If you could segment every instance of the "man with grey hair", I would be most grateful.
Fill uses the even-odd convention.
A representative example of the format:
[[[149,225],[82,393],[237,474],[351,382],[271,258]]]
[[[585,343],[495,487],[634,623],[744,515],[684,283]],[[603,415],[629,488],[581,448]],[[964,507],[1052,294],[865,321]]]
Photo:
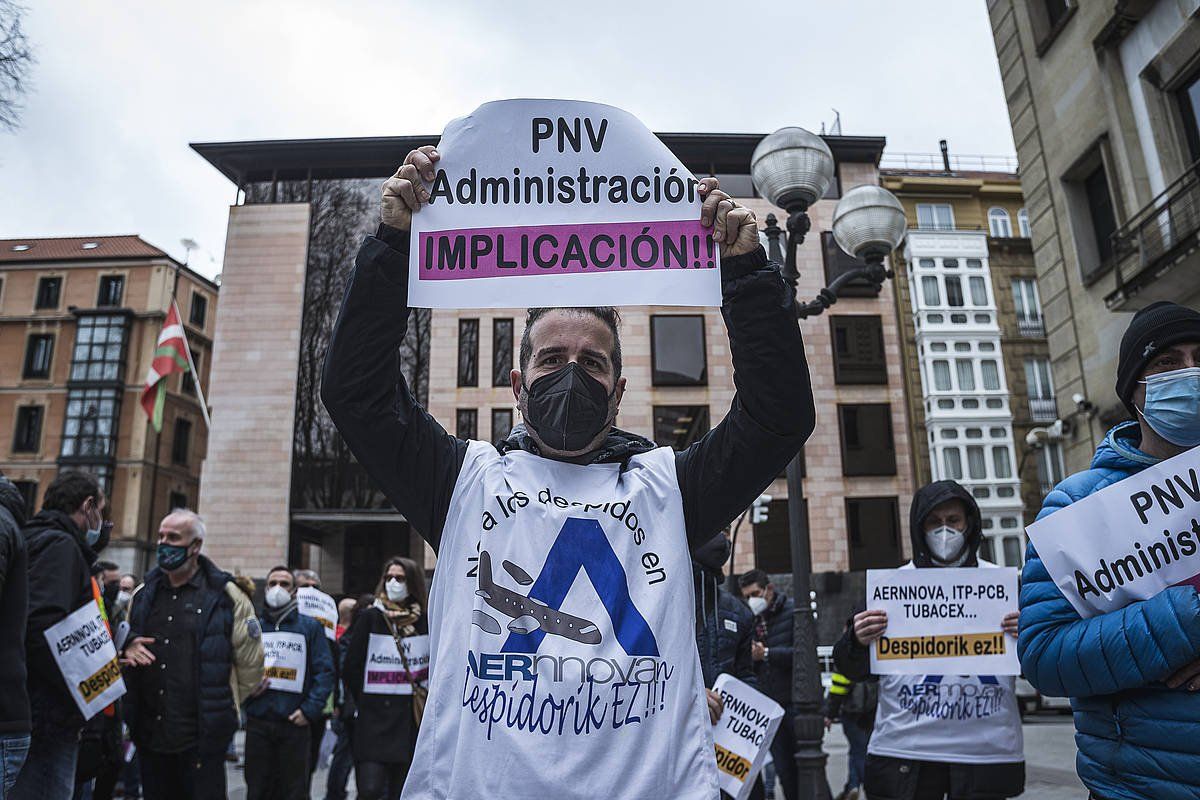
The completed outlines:
[[[260,627],[250,598],[232,576],[201,554],[205,532],[203,518],[189,509],[175,509],[160,522],[157,550],[157,566],[150,570],[129,605],[129,638],[121,657],[128,688],[126,718],[139,755],[144,796],[149,800],[156,798],[222,798],[226,797],[224,757],[239,721],[238,706],[259,684],[262,676],[263,658]]]

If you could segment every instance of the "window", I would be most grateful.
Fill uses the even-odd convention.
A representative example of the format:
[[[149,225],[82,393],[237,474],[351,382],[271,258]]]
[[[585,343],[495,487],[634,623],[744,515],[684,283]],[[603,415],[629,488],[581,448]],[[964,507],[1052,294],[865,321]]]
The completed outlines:
[[[477,439],[478,413],[476,409],[458,409],[456,413],[456,436],[461,439]]]
[[[976,306],[988,306],[988,295],[985,280],[980,276],[970,276],[969,283],[972,304]]]
[[[1029,399],[1055,399],[1049,361],[1043,358],[1026,358],[1025,363],[1025,373],[1028,391]]]
[[[935,360],[933,364],[934,389],[938,391],[951,391],[952,389],[949,362],[944,360]]]
[[[1177,93],[1185,132],[1185,136],[1192,160],[1200,160],[1200,72],[1197,72]]]
[[[1013,280],[1012,284],[1015,310],[1017,319],[1018,331],[1022,336],[1033,337],[1041,337],[1045,335],[1039,296],[1036,280],[1029,278],[1018,278]]]
[[[184,509],[188,508],[188,499],[186,494],[176,491],[171,491],[169,494],[169,506],[171,510],[178,509]]]
[[[949,269],[957,269],[959,266],[959,261],[955,258],[943,258],[943,264],[944,268]]]
[[[654,420],[654,441],[661,446],[669,446],[678,451],[684,449],[703,436],[709,429],[709,410],[707,406],[655,406],[653,410]]]
[[[207,298],[198,292],[193,292],[190,308],[189,317],[190,324],[202,330],[205,326],[207,311]]]
[[[122,303],[124,277],[119,275],[101,276],[97,303],[97,307],[119,307]]]
[[[874,315],[835,315],[830,318],[834,355],[834,375],[836,384],[887,384],[887,371],[884,353],[883,333],[881,317]]]
[[[994,473],[996,478],[1001,479],[1007,479],[1012,477],[1011,463],[1009,455],[1009,450],[1007,446],[998,446],[992,448]]]
[[[57,309],[60,301],[62,282],[62,277],[41,277],[38,281],[35,303],[35,309]]]
[[[115,453],[116,436],[120,407],[120,390],[116,388],[75,388],[68,391],[61,455],[65,457],[90,458],[98,457],[111,458]],[[88,469],[96,470],[95,466],[89,465]]]
[[[1051,27],[1057,26],[1063,19],[1071,6],[1069,0],[1041,0],[1043,6],[1045,10],[1047,19]]]
[[[981,362],[982,383],[984,390],[991,391],[997,391],[1001,389],[1001,386],[997,362],[993,360],[985,360]]]
[[[1031,238],[1031,231],[1028,213],[1026,208],[1022,207],[1018,212],[1017,218],[1018,222],[1018,233],[1021,238]]]
[[[890,404],[866,404],[844,405],[838,405],[843,470],[844,476],[896,475],[896,456],[894,447]]]
[[[917,227],[921,229],[938,230],[954,230],[953,208],[948,204],[917,204]]]
[[[1047,494],[1064,479],[1064,469],[1061,448],[1058,442],[1046,442],[1038,452],[1038,471],[1042,495]]]
[[[54,340],[54,336],[50,334],[35,334],[28,337],[24,363],[23,378],[30,379],[46,379],[50,378]]]
[[[945,478],[958,480],[963,477],[961,456],[961,451],[956,447],[943,450],[943,459],[945,470]]]
[[[172,446],[172,464],[186,465],[188,461],[189,449],[192,425],[189,420],[180,418],[175,421]]]
[[[991,207],[987,214],[990,236],[998,238],[1012,238],[1012,229],[1010,216],[1005,209],[998,207]]]
[[[956,362],[956,368],[958,383],[958,390],[961,392],[971,392],[975,391],[975,384],[973,364],[970,360],[964,359],[958,359]]]
[[[947,304],[952,307],[962,307],[964,304],[964,297],[961,284],[961,279],[956,276],[945,278],[947,300]]]
[[[694,386],[707,384],[706,350],[704,324],[704,317],[700,315],[652,315],[651,321],[652,384],[656,386]]]
[[[35,453],[39,449],[44,407],[40,406],[22,406],[17,409],[16,427],[14,435],[13,452],[20,452]]]
[[[493,363],[492,386],[497,387],[509,386],[511,382],[510,375],[513,368],[514,334],[514,322],[512,318],[495,318],[492,323],[493,341]]]
[[[186,372],[182,373],[180,384],[182,393],[189,395],[195,395],[196,378],[190,369]],[[190,341],[187,345],[192,357],[192,363],[198,375],[199,370],[203,353],[191,347]]]
[[[79,316],[70,372],[70,381],[121,381],[123,377],[125,349],[127,334],[127,317],[120,314],[92,314]]]
[[[1022,567],[1022,550],[1020,537],[1014,536],[1004,536],[1003,541],[1004,565],[1011,567]]]
[[[459,319],[458,360],[458,366],[457,385],[461,387],[478,386],[479,319],[475,318]]]
[[[755,567],[771,573],[791,573],[791,556],[788,500],[776,499],[767,504],[767,521],[753,525]],[[807,515],[807,502],[802,505],[802,514]]]
[[[923,276],[921,280],[924,304],[931,307],[940,305],[940,295],[937,277],[931,276]]]
[[[1089,260],[1082,252],[1080,260],[1086,277],[1092,277],[1105,268],[1110,260],[1113,252],[1111,237],[1117,228],[1116,218],[1105,169],[1103,163],[1098,163],[1095,168],[1082,179],[1081,186],[1086,204],[1086,209],[1092,230],[1095,258]]]
[[[36,512],[36,504],[38,485],[37,481],[15,480],[14,485],[23,498],[25,509],[26,517],[32,517]]]
[[[1027,4],[1036,46],[1035,50],[1038,57],[1043,56],[1053,44],[1073,13],[1078,0],[1036,0]]]
[[[848,254],[837,244],[831,231],[825,231],[821,233],[822,252],[826,286],[843,273],[866,266],[865,262]],[[839,297],[876,297],[880,289],[865,279],[855,279],[844,285],[839,291]]]
[[[895,568],[902,560],[898,501],[896,497],[867,497],[863,498],[845,498],[845,505],[849,544],[849,568],[854,571],[876,568]]]
[[[495,445],[499,445],[506,440],[511,432],[513,425],[513,412],[511,408],[504,408],[502,409],[492,409],[491,414],[491,442]]]
[[[967,446],[967,460],[969,477],[973,480],[981,480],[987,477],[985,456],[983,447],[979,446]]]

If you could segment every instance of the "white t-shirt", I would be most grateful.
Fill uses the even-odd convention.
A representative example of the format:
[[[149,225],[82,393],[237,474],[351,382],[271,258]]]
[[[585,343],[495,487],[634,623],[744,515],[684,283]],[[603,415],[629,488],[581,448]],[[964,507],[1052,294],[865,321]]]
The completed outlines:
[[[402,800],[477,800],[484,798],[667,800],[711,800],[719,796],[714,749],[695,641],[693,584],[674,454],[664,447],[632,458],[624,472],[618,464],[572,465],[517,451],[502,456],[489,444],[471,441],[451,500],[430,597],[430,694]]]
[[[880,686],[875,725],[868,747],[870,754],[897,758],[956,763],[1005,763],[1023,761],[1023,736],[1013,676],[905,675],[884,675],[879,677]],[[981,559],[979,567],[996,567]],[[902,568],[914,568],[911,562]]]

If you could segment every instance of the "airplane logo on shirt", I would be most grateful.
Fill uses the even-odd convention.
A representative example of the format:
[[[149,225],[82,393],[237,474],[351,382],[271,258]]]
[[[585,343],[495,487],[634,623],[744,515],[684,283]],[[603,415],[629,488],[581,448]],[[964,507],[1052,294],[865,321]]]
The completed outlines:
[[[585,644],[595,645],[601,642],[602,634],[593,622],[549,607],[546,603],[500,586],[493,581],[490,554],[483,550],[479,556],[478,587],[475,594],[483,599],[487,605],[511,619],[507,626],[509,631],[522,635],[538,631],[567,638]],[[519,585],[526,586],[532,584],[533,580],[522,568],[506,560],[501,563],[505,570]],[[500,625],[491,616],[477,610],[472,623],[490,633],[501,634]]]

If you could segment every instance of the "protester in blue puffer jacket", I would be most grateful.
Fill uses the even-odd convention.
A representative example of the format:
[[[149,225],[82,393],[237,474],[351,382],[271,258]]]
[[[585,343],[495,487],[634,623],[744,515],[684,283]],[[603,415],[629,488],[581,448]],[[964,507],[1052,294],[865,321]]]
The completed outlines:
[[[1200,599],[1194,586],[1172,586],[1149,600],[1134,602],[1119,610],[1083,620],[1057,587],[1031,545],[1023,574],[1018,648],[1025,677],[1045,694],[1071,697],[1075,713],[1078,773],[1095,798],[1106,800],[1190,800],[1200,797],[1200,622]],[[1117,393],[1136,420],[1113,427],[1096,452],[1090,469],[1067,478],[1046,497],[1039,519],[1200,443],[1200,313],[1169,303],[1156,303],[1136,314],[1120,345]]]

